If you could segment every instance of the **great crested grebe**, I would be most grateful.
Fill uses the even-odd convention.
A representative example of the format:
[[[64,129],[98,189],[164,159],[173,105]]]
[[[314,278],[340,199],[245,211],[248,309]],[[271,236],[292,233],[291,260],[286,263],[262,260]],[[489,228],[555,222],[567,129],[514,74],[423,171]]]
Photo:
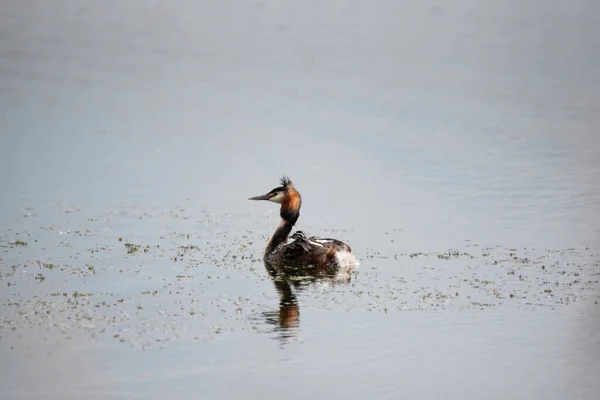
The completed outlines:
[[[273,189],[264,195],[249,198],[249,200],[266,200],[276,203],[281,204],[280,211],[281,220],[265,249],[264,256],[264,261],[271,266],[279,270],[287,268],[311,268],[331,272],[355,270],[359,263],[352,253],[348,245],[338,240],[329,238],[308,237],[301,231],[297,231],[290,237],[292,229],[299,217],[302,200],[300,194],[286,175],[280,179],[281,186]],[[288,243],[288,237],[294,241]]]

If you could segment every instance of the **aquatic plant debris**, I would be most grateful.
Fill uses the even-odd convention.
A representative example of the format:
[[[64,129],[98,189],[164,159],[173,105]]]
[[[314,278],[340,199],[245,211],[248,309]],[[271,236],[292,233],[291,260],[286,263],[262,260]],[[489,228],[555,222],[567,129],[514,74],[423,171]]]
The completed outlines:
[[[600,256],[594,248],[545,249],[466,243],[462,247],[432,251],[413,249],[396,250],[396,245],[378,249],[364,249],[354,246],[362,264],[359,272],[346,284],[326,279],[296,276],[280,282],[273,281],[262,264],[262,247],[271,229],[266,223],[259,233],[218,227],[244,217],[203,213],[198,231],[191,231],[181,211],[150,214],[139,211],[123,211],[117,215],[124,217],[143,215],[148,226],[165,226],[162,231],[148,228],[144,237],[109,230],[107,220],[101,216],[78,220],[78,213],[69,213],[71,230],[65,235],[56,234],[59,229],[46,226],[34,227],[0,237],[0,282],[5,288],[0,294],[0,335],[18,351],[28,346],[18,341],[21,333],[28,330],[38,332],[42,340],[60,344],[75,340],[80,336],[142,348],[160,348],[174,341],[209,340],[237,332],[250,332],[281,336],[286,329],[299,330],[303,326],[291,320],[287,329],[276,315],[291,307],[284,315],[295,316],[294,307],[300,307],[303,316],[315,309],[328,312],[351,311],[393,313],[426,311],[451,312],[463,310],[491,312],[500,309],[536,310],[541,308],[554,309],[587,303],[597,307],[600,299]]]

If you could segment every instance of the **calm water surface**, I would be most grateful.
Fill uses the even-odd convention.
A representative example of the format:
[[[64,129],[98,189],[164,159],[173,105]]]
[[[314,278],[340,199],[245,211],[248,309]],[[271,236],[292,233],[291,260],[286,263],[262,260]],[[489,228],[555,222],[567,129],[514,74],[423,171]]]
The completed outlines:
[[[600,8],[596,1],[484,1],[480,2],[336,1],[187,1],[171,4],[155,1],[7,1],[0,8],[0,288],[0,397],[9,399],[126,398],[305,398],[310,395],[329,398],[596,399],[600,390],[600,172]],[[305,198],[298,228],[349,242],[361,260],[360,272],[347,284],[308,279],[272,280],[261,263],[262,250],[278,219],[277,207],[245,200],[272,189],[283,172],[290,175]]]

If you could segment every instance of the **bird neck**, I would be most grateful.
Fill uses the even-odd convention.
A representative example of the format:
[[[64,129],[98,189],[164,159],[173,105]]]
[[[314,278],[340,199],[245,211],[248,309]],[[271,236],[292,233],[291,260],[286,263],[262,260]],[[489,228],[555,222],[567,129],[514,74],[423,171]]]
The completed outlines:
[[[284,213],[282,209],[281,214],[282,218],[280,222],[268,243],[265,251],[265,255],[270,253],[282,243],[286,243],[290,233],[292,229],[299,217],[299,211],[292,214]]]

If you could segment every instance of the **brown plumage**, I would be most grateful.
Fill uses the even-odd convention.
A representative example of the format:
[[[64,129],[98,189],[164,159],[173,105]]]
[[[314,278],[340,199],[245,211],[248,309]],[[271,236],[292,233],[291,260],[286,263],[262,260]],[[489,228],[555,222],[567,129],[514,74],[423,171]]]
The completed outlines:
[[[301,198],[300,194],[291,183],[287,187],[286,195],[281,203],[281,210],[294,211],[299,212],[301,205]]]

